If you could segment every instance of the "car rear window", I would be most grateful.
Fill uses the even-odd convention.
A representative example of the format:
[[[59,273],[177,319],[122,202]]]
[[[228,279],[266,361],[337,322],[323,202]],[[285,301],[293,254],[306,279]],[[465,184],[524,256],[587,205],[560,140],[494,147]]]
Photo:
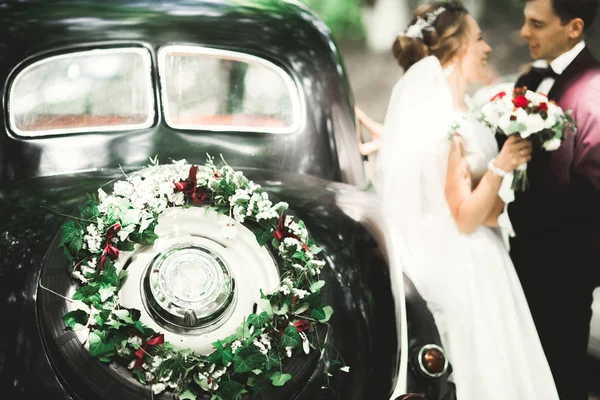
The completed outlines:
[[[9,123],[13,132],[20,136],[33,137],[71,133],[98,131],[116,131],[146,128],[153,125],[155,117],[155,107],[151,71],[151,57],[149,51],[143,48],[112,48],[91,50],[58,55],[39,60],[27,66],[16,75],[12,83],[8,100]]]
[[[302,122],[302,100],[296,84],[289,74],[278,66],[267,60],[243,53],[193,46],[165,46],[158,53],[162,100],[166,123],[177,129],[259,132],[270,133],[286,133],[296,131]]]

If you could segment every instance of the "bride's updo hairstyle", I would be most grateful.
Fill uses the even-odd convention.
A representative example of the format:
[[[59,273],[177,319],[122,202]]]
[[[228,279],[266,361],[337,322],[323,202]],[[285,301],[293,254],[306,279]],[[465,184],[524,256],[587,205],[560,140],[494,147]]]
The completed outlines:
[[[460,1],[456,0],[450,1],[438,1],[418,7],[415,11],[412,19],[406,31],[399,34],[392,46],[393,53],[401,67],[406,71],[415,63],[430,55],[435,55],[443,66],[457,54],[466,41],[468,11]]]

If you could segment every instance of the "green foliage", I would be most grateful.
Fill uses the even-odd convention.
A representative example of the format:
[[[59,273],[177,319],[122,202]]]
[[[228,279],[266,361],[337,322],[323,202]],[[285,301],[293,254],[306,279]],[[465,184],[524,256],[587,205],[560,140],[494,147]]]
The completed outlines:
[[[364,38],[364,32],[361,15],[360,0],[300,0],[320,16],[330,28],[334,36],[338,39],[346,38],[354,40],[359,40]]]
[[[291,375],[286,373],[284,374],[278,371],[276,371],[271,377],[272,384],[275,386],[282,386],[292,378],[292,376]]]

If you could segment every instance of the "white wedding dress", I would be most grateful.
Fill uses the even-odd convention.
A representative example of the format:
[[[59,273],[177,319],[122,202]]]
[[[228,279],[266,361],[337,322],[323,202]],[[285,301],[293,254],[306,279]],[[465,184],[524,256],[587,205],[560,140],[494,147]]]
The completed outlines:
[[[453,121],[460,120],[459,131],[464,140],[467,160],[474,186],[487,170],[487,162],[498,153],[494,136],[483,128],[474,118],[455,113],[447,80],[436,57],[428,57],[410,68],[394,89],[388,110],[378,173],[379,183],[377,188],[381,198],[383,211],[391,232],[396,253],[400,255],[404,271],[411,279],[433,314],[445,349],[453,368],[452,380],[456,383],[458,400],[558,400],[558,395],[519,281],[498,229],[481,226],[473,234],[463,234],[458,231],[445,199],[444,189],[449,147],[448,130]]]

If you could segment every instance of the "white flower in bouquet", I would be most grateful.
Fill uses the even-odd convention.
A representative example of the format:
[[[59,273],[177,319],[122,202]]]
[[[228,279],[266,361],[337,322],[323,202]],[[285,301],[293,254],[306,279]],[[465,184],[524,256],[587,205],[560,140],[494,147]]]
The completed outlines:
[[[528,114],[525,118],[524,124],[526,127],[525,131],[520,132],[521,138],[526,138],[533,134],[539,132],[545,128],[545,122],[540,114]],[[521,110],[523,109],[518,109]]]
[[[553,151],[558,149],[562,143],[563,142],[559,139],[557,138],[553,138],[544,142],[542,145],[546,151]]]

